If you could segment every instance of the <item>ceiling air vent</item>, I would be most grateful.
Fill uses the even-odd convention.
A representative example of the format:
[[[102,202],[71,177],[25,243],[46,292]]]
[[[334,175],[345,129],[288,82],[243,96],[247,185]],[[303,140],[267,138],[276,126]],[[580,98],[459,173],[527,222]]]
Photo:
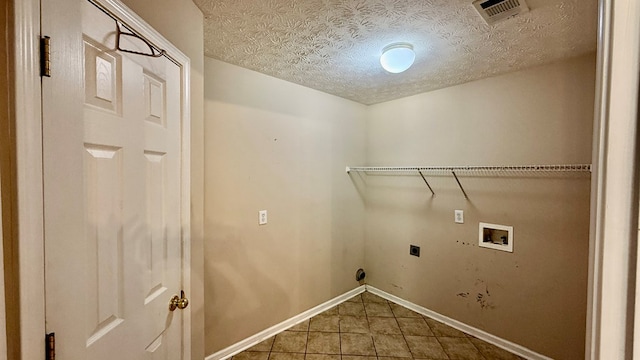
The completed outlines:
[[[484,20],[490,25],[522,13],[530,11],[525,1],[526,0],[475,0],[473,4]]]

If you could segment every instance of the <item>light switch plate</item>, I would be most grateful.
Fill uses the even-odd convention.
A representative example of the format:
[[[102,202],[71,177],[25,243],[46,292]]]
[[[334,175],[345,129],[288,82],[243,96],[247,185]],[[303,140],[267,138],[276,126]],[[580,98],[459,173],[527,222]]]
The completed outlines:
[[[464,223],[464,214],[463,210],[454,210],[454,219],[455,223],[460,223],[460,224]]]
[[[263,225],[267,224],[267,210],[260,210],[259,213],[259,225]]]

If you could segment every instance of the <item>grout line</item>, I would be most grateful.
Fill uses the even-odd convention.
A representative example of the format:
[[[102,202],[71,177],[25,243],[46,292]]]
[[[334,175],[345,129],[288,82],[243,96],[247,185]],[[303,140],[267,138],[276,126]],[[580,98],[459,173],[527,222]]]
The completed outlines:
[[[339,313],[339,307],[338,309],[338,331],[339,341],[340,355],[339,355],[341,360],[343,359],[342,346],[342,337],[341,324],[341,320],[342,320]]]
[[[309,329],[308,327],[306,334],[306,340],[305,345],[304,356],[305,360],[306,360],[307,351],[309,343],[309,336],[310,334]],[[309,322],[310,324],[310,319]]]
[[[273,350],[274,344],[275,346],[276,336],[278,335],[274,335],[273,338],[273,340],[270,347],[269,352],[267,359],[270,360],[271,360],[271,355]]]
[[[435,338],[436,340],[443,350],[443,351],[449,360],[450,359],[451,359],[449,355],[444,348],[444,347],[440,341],[439,337],[437,336],[436,335]],[[447,336],[442,336],[445,337]],[[435,333],[433,334],[435,335]]]
[[[394,314],[392,308],[392,313],[393,313],[394,317],[394,319],[402,336],[406,346],[407,346],[407,350],[408,349],[412,359],[414,359],[414,354],[413,354],[409,345],[407,341],[404,333],[402,329],[398,320],[398,318],[395,313]]]
[[[367,311],[366,305],[364,301],[364,298],[362,298],[362,304],[365,315],[365,318],[367,322],[367,326],[369,330],[368,334],[371,340],[375,354],[374,356],[378,359],[378,354],[375,342],[373,336],[373,332],[372,332],[369,320],[369,315]]]
[[[478,351],[484,359],[487,359],[481,349],[477,346],[476,345],[476,344],[467,337],[467,339]]]

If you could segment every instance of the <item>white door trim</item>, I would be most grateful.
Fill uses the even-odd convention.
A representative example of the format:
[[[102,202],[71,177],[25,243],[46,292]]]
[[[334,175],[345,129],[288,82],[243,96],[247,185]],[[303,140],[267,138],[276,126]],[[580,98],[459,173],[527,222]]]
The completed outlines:
[[[600,0],[597,89],[594,131],[594,174],[592,182],[592,201],[588,313],[587,324],[586,359],[624,359],[637,354],[633,352],[634,343],[627,341],[632,337],[636,342],[639,335],[633,333],[634,307],[637,303],[635,282],[637,257],[638,219],[638,206],[636,194],[638,184],[636,159],[637,155],[638,83],[640,35],[640,4],[635,0]]]
[[[39,360],[44,358],[45,310],[44,254],[42,146],[41,88],[39,72],[40,0],[14,0],[15,70],[15,92],[17,200],[18,210],[17,218],[19,255],[20,319],[21,325],[19,339],[12,337],[10,341],[20,341],[21,360]],[[183,259],[183,284],[186,294],[190,293],[190,191],[190,59],[165,39],[142,19],[125,6],[114,0],[99,0],[100,4],[138,31],[143,36],[165,50],[180,65],[182,102],[181,111],[181,133],[182,169],[181,208]],[[185,360],[191,358],[191,312],[189,307],[183,311],[183,356]],[[52,46],[57,46],[52,38]]]
[[[40,0],[13,1],[14,11],[14,19],[15,49],[14,53],[15,71],[15,119],[17,191],[16,195],[17,211],[17,241],[19,249],[18,263],[19,281],[20,315],[20,329],[19,338],[12,337],[11,343],[19,342],[22,359],[44,359],[44,318],[45,314],[44,279],[43,207],[41,105],[41,89],[39,73]]]

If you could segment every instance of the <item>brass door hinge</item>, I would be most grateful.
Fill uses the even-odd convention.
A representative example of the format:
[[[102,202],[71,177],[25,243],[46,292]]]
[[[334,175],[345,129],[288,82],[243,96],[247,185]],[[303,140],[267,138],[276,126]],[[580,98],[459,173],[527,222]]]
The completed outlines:
[[[41,77],[51,77],[51,65],[50,38],[49,36],[45,36],[40,39],[40,45]]]
[[[45,340],[46,346],[46,360],[55,360],[55,333],[51,332],[53,333],[46,334],[46,342]]]

